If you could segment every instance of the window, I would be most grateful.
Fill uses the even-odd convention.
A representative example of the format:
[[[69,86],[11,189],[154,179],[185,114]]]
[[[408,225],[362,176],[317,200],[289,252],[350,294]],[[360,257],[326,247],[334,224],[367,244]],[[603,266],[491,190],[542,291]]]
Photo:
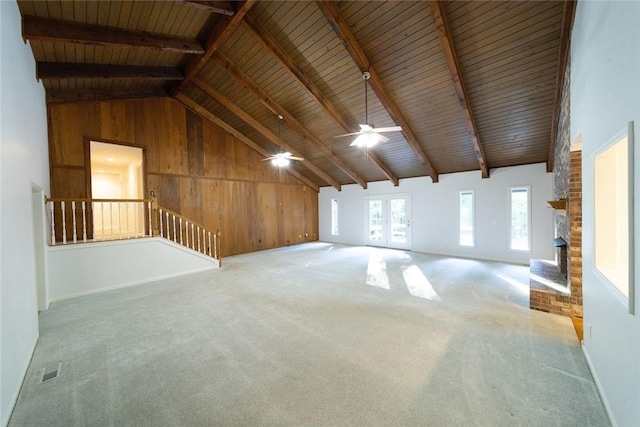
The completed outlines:
[[[339,233],[338,220],[338,199],[333,198],[335,199],[331,199],[331,234],[334,235],[338,235]]]
[[[528,187],[512,187],[510,191],[510,212],[511,216],[510,235],[510,249],[521,251],[530,251],[530,211],[529,194],[530,192]]]
[[[459,245],[464,246],[473,247],[475,244],[475,234],[474,225],[475,221],[474,214],[474,194],[473,190],[459,191]]]
[[[634,187],[634,153],[633,122],[630,122],[627,126],[607,141],[593,156],[594,231],[593,236],[595,271],[612,286],[615,294],[628,308],[629,314],[635,314],[634,261],[634,205],[633,201]]]

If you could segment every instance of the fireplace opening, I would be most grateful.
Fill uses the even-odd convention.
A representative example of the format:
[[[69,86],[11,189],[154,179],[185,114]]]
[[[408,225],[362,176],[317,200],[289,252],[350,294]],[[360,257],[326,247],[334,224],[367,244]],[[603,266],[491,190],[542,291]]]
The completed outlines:
[[[567,243],[562,237],[558,237],[552,240],[555,248],[557,248],[556,253],[556,262],[558,266],[559,271],[563,274],[566,279],[567,275],[568,255]]]

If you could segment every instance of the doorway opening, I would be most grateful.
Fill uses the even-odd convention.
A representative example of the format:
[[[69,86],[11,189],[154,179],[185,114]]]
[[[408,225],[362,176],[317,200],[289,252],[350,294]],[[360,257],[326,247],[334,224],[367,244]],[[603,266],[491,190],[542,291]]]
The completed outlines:
[[[410,195],[384,195],[382,196],[372,196],[365,198],[365,210],[366,220],[365,241],[367,245],[400,249],[411,250],[411,200]]]
[[[46,238],[45,235],[45,218],[44,193],[42,189],[32,183],[32,222],[35,271],[36,293],[37,298],[38,312],[48,309],[46,282],[45,251]]]
[[[88,190],[90,198],[105,200],[108,204],[106,209],[102,203],[99,208],[92,209],[93,237],[98,240],[110,235],[110,239],[124,237],[119,235],[124,230],[139,230],[138,224],[144,224],[144,209],[137,209],[136,203],[118,203],[117,200],[139,200],[145,197],[144,180],[144,153],[143,148],[139,147],[95,141],[89,141],[90,173],[90,186]],[[122,227],[122,221],[128,222]],[[119,226],[115,229],[114,224]]]

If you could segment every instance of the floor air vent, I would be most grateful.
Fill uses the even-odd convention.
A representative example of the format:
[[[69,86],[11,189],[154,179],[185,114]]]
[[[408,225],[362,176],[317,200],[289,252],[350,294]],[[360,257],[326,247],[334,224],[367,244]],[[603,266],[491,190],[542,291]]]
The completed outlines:
[[[57,378],[60,373],[62,362],[57,362],[57,363],[49,365],[44,368],[43,367],[40,383],[43,383],[54,379]]]

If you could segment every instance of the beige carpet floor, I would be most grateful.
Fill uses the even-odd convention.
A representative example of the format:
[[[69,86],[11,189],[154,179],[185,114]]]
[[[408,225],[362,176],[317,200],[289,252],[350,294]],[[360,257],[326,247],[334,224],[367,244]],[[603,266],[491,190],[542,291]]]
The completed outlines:
[[[9,426],[28,426],[605,426],[609,425],[570,319],[528,309],[528,267],[443,257],[411,252],[318,243],[309,244],[226,258],[222,269],[55,303],[40,316],[41,336]],[[57,379],[39,384],[42,368],[61,360],[63,366]]]

